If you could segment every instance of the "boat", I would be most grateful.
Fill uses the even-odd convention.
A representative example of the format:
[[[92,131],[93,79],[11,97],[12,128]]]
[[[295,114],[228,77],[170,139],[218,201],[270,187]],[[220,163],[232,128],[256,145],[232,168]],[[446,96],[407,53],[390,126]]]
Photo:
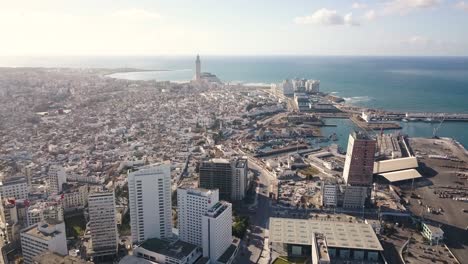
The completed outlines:
[[[408,119],[404,118],[401,120],[404,122],[408,122]]]

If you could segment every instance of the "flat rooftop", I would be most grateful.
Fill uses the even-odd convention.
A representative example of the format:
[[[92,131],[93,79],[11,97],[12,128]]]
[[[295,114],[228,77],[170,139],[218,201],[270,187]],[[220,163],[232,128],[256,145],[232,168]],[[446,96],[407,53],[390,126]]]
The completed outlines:
[[[406,158],[401,158],[386,160],[375,162],[374,163],[374,167],[373,171],[375,175],[376,174],[388,172],[401,170],[418,168],[418,162],[416,157],[404,157]]]
[[[395,172],[380,173],[379,175],[383,177],[389,181],[390,182],[395,182],[413,179],[422,178],[421,174],[416,170],[414,169],[406,169],[408,170],[394,171]]]
[[[156,238],[152,238],[154,239],[149,239],[145,241],[139,246],[147,250],[158,253],[177,259],[183,259],[195,250],[198,246],[188,243],[179,240],[175,242],[171,243],[170,241],[163,240]]]
[[[374,231],[370,225],[363,223],[355,223],[331,221],[310,219],[300,219],[280,218],[270,217],[270,242],[277,243],[308,245],[312,245],[312,235],[317,233],[324,234],[328,247],[335,248],[342,248],[368,250],[379,251],[384,251]]]
[[[45,222],[40,222],[27,228],[22,230],[21,233],[25,233],[31,236],[44,240],[49,241],[56,237],[58,235],[62,233],[62,232],[58,230],[54,230],[49,233],[41,231],[40,228],[51,228],[51,230],[56,227],[54,226],[63,223],[55,219],[50,218],[45,220]]]

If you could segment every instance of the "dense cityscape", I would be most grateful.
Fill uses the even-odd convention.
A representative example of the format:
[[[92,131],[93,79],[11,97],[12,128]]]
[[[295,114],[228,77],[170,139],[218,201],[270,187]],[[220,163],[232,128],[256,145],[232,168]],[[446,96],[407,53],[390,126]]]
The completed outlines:
[[[348,105],[342,98],[321,92],[319,80],[292,79],[265,88],[224,83],[214,74],[202,72],[201,60],[197,55],[193,80],[186,83],[123,80],[110,77],[112,73],[136,69],[0,68],[0,137],[1,251],[3,263],[178,263],[182,264],[237,263],[461,263],[468,258],[466,247],[468,200],[468,153],[461,144],[452,139],[438,137],[436,128],[432,138],[412,138],[399,133],[385,133],[386,129],[397,129],[399,122],[439,122],[463,121],[467,115],[455,115],[387,112]],[[337,134],[323,135],[321,129],[329,118],[345,118],[353,121],[357,128],[349,134],[347,149],[341,149],[336,143]]]

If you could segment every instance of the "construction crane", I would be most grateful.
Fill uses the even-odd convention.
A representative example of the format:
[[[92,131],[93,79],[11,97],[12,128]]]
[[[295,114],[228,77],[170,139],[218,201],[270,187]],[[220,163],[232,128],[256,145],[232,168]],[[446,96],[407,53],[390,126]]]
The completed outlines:
[[[442,118],[439,124],[433,129],[433,133],[432,137],[434,138],[438,138],[437,133],[445,119],[445,115],[442,115]]]

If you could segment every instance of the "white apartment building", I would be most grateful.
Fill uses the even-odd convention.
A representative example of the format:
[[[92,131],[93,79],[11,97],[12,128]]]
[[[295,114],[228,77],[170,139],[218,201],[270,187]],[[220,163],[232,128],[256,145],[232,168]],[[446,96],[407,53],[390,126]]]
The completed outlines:
[[[48,176],[48,182],[47,180],[48,185],[48,189],[49,193],[59,193],[62,191],[62,187],[63,183],[66,183],[66,174],[65,170],[62,166],[56,165],[51,165],[50,167],[49,165]]]
[[[133,242],[140,242],[152,238],[167,238],[172,237],[171,178],[170,169],[170,165],[166,164],[161,165],[146,167],[134,172],[129,173],[128,180],[130,217],[132,238]]]
[[[0,182],[0,192],[1,198],[8,198],[23,199],[27,199],[28,197],[28,186],[27,179],[25,178],[9,178],[11,179],[7,179],[2,182]]]
[[[231,199],[234,201],[238,201],[244,199],[246,191],[248,188],[248,160],[243,158],[233,160],[231,163],[232,169],[232,174]]]
[[[93,252],[89,255],[96,256],[103,256],[116,254],[118,249],[118,236],[115,206],[115,197],[113,191],[109,191],[105,192],[100,192],[90,193],[88,198],[89,218],[89,227],[91,232],[92,246]]]
[[[28,207],[26,214],[27,226],[31,226],[47,219],[55,219],[59,221],[64,221],[63,214],[63,209],[62,205],[56,202],[39,202],[35,204]]]
[[[202,216],[206,214],[211,207],[219,202],[219,190],[195,189],[178,188],[177,193],[179,238],[180,240],[202,247]]]
[[[217,261],[229,247],[232,243],[232,205],[229,203],[224,201],[220,201],[211,208],[208,211],[202,218],[202,240],[203,256],[209,258],[211,263],[217,263]]]
[[[22,252],[24,259],[24,263],[28,264],[33,263],[33,258],[47,251],[55,253],[65,257],[68,253],[65,229],[65,223],[54,219],[48,219],[37,224],[21,230],[21,235],[20,233]]]

